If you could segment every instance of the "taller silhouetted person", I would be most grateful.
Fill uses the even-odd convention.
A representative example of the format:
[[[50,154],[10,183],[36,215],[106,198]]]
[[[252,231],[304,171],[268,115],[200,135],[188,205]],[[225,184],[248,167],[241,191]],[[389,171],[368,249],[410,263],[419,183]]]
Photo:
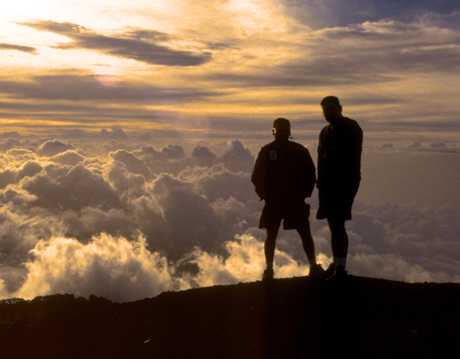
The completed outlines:
[[[324,127],[320,133],[318,151],[318,177],[317,186],[319,190],[319,208],[317,214],[317,219],[327,219],[331,234],[331,240],[332,252],[334,260],[328,270],[331,274],[330,278],[345,278],[347,274],[346,265],[348,250],[348,238],[344,222],[352,218],[352,207],[355,196],[357,194],[361,179],[361,159],[363,136],[362,130],[356,121],[342,115],[342,107],[338,98],[334,96],[328,96],[323,99],[321,103],[325,119],[329,124]]]
[[[257,157],[251,179],[256,192],[265,203],[260,219],[259,228],[265,228],[267,233],[264,247],[266,262],[266,268],[263,275],[264,280],[272,279],[274,275],[273,270],[273,264],[276,240],[282,219],[283,221],[283,228],[287,230],[296,229],[302,240],[303,246],[310,264],[310,275],[322,273],[322,269],[316,262],[315,250],[309,224],[309,218],[310,206],[305,203],[305,199],[311,196],[316,181],[315,168],[314,164],[307,148],[300,144],[289,140],[291,133],[290,121],[284,118],[277,118],[273,124],[274,141],[262,147]]]

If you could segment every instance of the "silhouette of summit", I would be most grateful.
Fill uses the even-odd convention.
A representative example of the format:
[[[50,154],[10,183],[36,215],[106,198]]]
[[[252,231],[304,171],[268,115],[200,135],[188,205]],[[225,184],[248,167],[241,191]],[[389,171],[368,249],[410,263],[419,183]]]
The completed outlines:
[[[38,297],[30,301],[20,300],[5,300],[0,302],[0,341],[3,358],[164,358],[306,358],[349,357],[394,358],[398,356],[423,358],[456,357],[460,354],[460,333],[457,326],[460,321],[460,284],[407,283],[351,276],[345,282],[315,281],[304,278],[277,279],[268,284],[258,282],[193,289],[181,292],[167,292],[155,297],[127,303],[115,303],[100,297],[91,296],[87,299],[69,294]]]

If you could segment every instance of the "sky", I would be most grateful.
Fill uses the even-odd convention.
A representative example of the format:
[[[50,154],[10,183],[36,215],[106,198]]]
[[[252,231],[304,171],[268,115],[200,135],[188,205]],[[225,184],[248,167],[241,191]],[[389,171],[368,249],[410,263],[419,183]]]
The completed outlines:
[[[184,0],[126,1],[68,1],[46,0],[38,2],[20,0],[0,4],[1,97],[0,118],[3,129],[13,131],[45,132],[73,129],[92,131],[118,126],[127,130],[144,129],[156,134],[171,131],[190,137],[213,135],[222,137],[246,134],[245,125],[254,135],[264,132],[267,120],[283,115],[299,123],[299,132],[317,131],[321,115],[318,103],[323,96],[333,94],[340,96],[347,111],[363,121],[364,128],[377,133],[397,130],[409,136],[415,132],[421,138],[433,137],[432,133],[457,141],[459,132],[457,90],[460,47],[459,4],[454,1],[312,0],[234,0],[188,1]]]
[[[281,116],[291,119],[294,139],[307,147],[315,161],[319,131],[325,124],[319,104],[323,96],[334,94],[340,98],[346,115],[358,121],[364,131],[363,177],[348,230],[350,237],[349,271],[354,274],[406,281],[460,282],[460,245],[458,241],[460,210],[460,136],[458,91],[460,55],[460,6],[457,1],[393,0],[209,0],[31,1],[0,2],[0,299],[69,292],[80,296],[101,295],[116,301],[136,300],[166,291],[260,279],[264,268],[263,243],[266,234],[256,227],[262,207],[249,178],[259,147],[270,141],[272,120]],[[274,276],[288,277],[308,274],[308,265],[299,239],[293,231],[282,231],[278,237]],[[317,190],[312,194],[310,219],[319,261],[325,268],[331,261],[329,234],[325,221],[316,221]]]

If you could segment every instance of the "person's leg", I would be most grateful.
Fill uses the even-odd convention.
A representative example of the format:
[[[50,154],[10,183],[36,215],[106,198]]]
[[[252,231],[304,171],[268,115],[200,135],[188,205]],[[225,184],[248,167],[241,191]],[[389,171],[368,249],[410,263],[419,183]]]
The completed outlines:
[[[309,222],[308,221],[303,224],[297,227],[297,231],[299,234],[301,238],[303,247],[310,264],[312,266],[316,265],[316,260],[315,249],[313,239],[311,233]]]
[[[273,264],[275,248],[276,240],[278,233],[281,221],[281,219],[267,225],[266,232],[266,238],[264,246],[265,257],[266,261],[266,267],[271,269],[273,268]]]
[[[328,223],[330,228],[331,234],[331,244],[334,261],[336,267],[339,266],[345,269],[346,265],[346,261],[348,252],[348,236],[345,227],[345,220],[339,219],[328,218]]]

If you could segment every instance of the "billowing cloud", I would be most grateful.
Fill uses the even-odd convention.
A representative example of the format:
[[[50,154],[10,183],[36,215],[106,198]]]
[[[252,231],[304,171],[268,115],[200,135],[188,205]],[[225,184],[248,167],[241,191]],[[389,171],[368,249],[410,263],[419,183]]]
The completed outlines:
[[[145,246],[145,240],[141,237],[131,241],[121,237],[114,237],[102,234],[85,244],[71,238],[52,237],[48,240],[38,242],[32,251],[34,259],[25,264],[28,272],[25,282],[17,293],[21,297],[30,298],[39,294],[68,293],[85,296],[92,294],[97,294],[116,301],[127,301],[154,296],[167,289],[179,289],[180,283],[175,283],[165,258],[156,253],[149,252]]]
[[[233,140],[235,141],[231,141],[227,150],[220,159],[230,170],[234,170],[236,171],[240,170],[244,171],[248,171],[252,165],[254,159],[250,151],[238,140]]]
[[[29,299],[39,295],[62,293],[70,293],[87,297],[92,294],[105,297],[115,301],[131,301],[154,296],[163,291],[184,289],[191,287],[230,284],[246,281],[260,280],[264,267],[263,243],[248,235],[239,236],[225,244],[226,256],[222,257],[198,249],[194,250],[176,265],[180,268],[187,264],[196,267],[194,272],[180,270],[157,252],[152,252],[147,248],[145,238],[141,236],[130,240],[124,237],[117,237],[103,233],[94,237],[87,243],[82,243],[74,238],[56,237],[38,241],[31,251],[32,257],[25,264],[27,273],[21,286],[14,292],[8,294]],[[280,277],[302,276],[308,274],[308,267],[297,262],[285,252],[277,250],[275,254],[275,269]],[[0,295],[4,296],[9,291],[2,280]],[[325,265],[327,258],[321,255],[318,260]]]
[[[191,279],[194,285],[203,286],[209,286],[217,284],[228,284],[245,281],[253,281],[260,280],[262,273],[265,268],[265,258],[263,252],[263,242],[256,240],[253,236],[247,235],[243,235],[238,237],[233,241],[226,242],[226,251],[228,255],[226,258],[214,255],[199,250],[193,251],[187,261],[197,266],[197,272]],[[308,267],[297,262],[290,256],[284,252],[278,250],[275,252],[274,265],[274,269],[279,277],[283,277],[304,276],[308,274]],[[323,255],[319,260],[325,265],[326,258]]]
[[[83,161],[84,157],[76,151],[74,150],[68,149],[63,152],[61,152],[51,157],[50,160],[54,161],[63,165],[73,166]]]
[[[131,30],[119,35],[105,35],[99,34],[84,27],[73,23],[61,23],[53,21],[38,21],[36,22],[27,22],[21,24],[40,30],[53,32],[70,38],[74,41],[56,46],[61,49],[67,49],[84,48],[99,51],[110,55],[132,59],[150,64],[173,66],[194,66],[201,65],[211,60],[211,54],[208,52],[194,52],[183,50],[177,50],[159,43],[169,39],[169,35],[160,32],[147,30],[133,31]]]
[[[45,156],[53,156],[60,153],[64,152],[70,149],[72,149],[72,146],[61,142],[55,139],[54,140],[50,140],[45,142],[40,145],[38,149],[38,153]]]
[[[42,207],[54,210],[71,209],[80,209],[86,206],[94,206],[104,208],[115,208],[119,206],[119,199],[115,192],[113,187],[100,175],[90,170],[82,165],[76,165],[67,170],[51,166],[46,169],[52,170],[51,175],[48,173],[41,173],[34,177],[24,179],[22,185],[28,192],[36,196],[36,205]]]
[[[257,226],[262,204],[255,194],[249,178],[254,159],[247,143],[235,140],[229,144],[195,146],[172,144],[157,147],[118,143],[107,149],[84,145],[90,138],[53,156],[43,156],[30,150],[19,148],[2,153],[0,159],[3,186],[0,190],[0,276],[2,280],[4,296],[30,296],[68,291],[85,295],[92,293],[123,301],[154,295],[162,291],[197,286],[232,283],[259,279],[264,266],[263,242],[264,234]],[[452,164],[457,155],[452,153],[442,159],[450,172],[443,179],[441,189],[435,173],[443,172],[438,159],[447,154],[435,152],[423,153],[396,144],[393,149],[366,154],[362,188],[355,207],[353,221],[348,224],[350,236],[349,270],[354,274],[410,281],[460,281],[457,235],[458,200],[449,192],[458,177]],[[281,231],[277,244],[278,251],[275,261],[276,277],[308,274],[307,261],[296,231]],[[314,220],[312,214],[311,223],[319,260],[326,267],[330,259],[329,233],[323,222]],[[220,148],[209,163],[199,162],[193,148],[204,148],[206,159],[211,148]],[[415,165],[421,160],[433,174],[423,173],[424,181],[401,157]],[[420,190],[423,195],[416,195],[421,205],[407,203],[407,193],[412,191],[412,197]],[[436,196],[428,196],[425,187],[439,188]],[[33,149],[44,142],[38,138],[30,142]],[[317,206],[316,193],[311,201],[313,214]],[[387,182],[378,184],[378,194],[374,188],[383,176]],[[400,181],[401,175],[409,187],[404,189]],[[49,265],[56,260],[55,272]],[[421,146],[430,149],[431,141]],[[385,176],[380,175],[378,168],[385,171]],[[251,148],[259,149],[259,144],[253,144]]]

